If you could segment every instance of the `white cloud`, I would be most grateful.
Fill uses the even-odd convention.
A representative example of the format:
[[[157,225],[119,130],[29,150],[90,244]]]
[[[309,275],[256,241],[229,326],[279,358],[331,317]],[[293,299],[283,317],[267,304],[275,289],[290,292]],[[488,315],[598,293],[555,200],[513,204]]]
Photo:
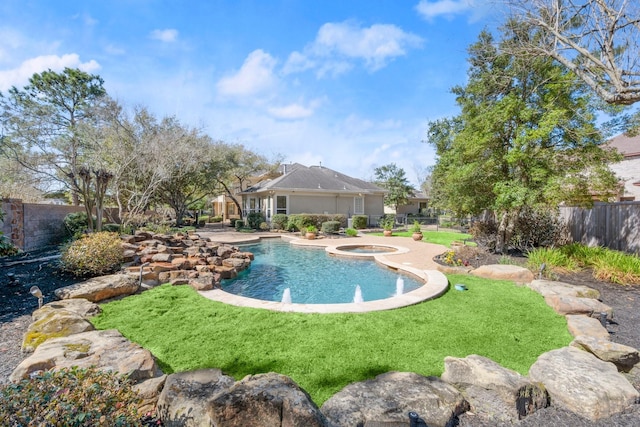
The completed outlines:
[[[296,120],[306,118],[312,116],[317,108],[324,102],[320,99],[315,99],[306,106],[301,103],[293,103],[285,106],[268,108],[269,114],[277,119]]]
[[[221,95],[234,96],[241,96],[241,97],[259,94],[272,87],[278,82],[274,74],[274,68],[277,62],[272,56],[259,49],[250,53],[245,60],[241,68],[234,74],[224,77],[218,81],[216,86],[218,91]]]
[[[157,40],[164,42],[173,42],[177,40],[178,35],[178,31],[175,29],[166,29],[162,30],[156,29],[151,32],[150,35],[151,38]]]
[[[29,59],[21,63],[18,68],[0,71],[0,91],[7,90],[13,86],[21,87],[27,84],[30,77],[37,73],[50,69],[54,71],[62,71],[65,67],[74,68],[78,68],[86,72],[91,72],[100,69],[100,65],[94,59],[87,62],[81,63],[78,54],[67,54],[62,56],[52,55],[45,55]]]
[[[427,0],[421,0],[416,7],[416,9],[421,16],[428,20],[442,15],[449,16],[466,12],[471,9],[473,5],[471,1],[467,0],[439,0],[434,2]]]
[[[111,55],[123,55],[127,52],[122,48],[112,44],[108,44],[110,45],[105,46],[105,52]]]
[[[385,24],[375,24],[369,27],[362,27],[351,21],[337,23],[326,23],[319,30],[313,43],[306,47],[303,53],[295,52],[291,54],[283,69],[284,73],[300,72],[310,68],[316,68],[320,76],[331,74],[335,75],[343,73],[352,68],[354,60],[362,60],[367,68],[374,71],[386,66],[388,62],[397,57],[406,55],[410,48],[419,48],[423,43],[423,39],[418,36],[404,31],[395,25]]]

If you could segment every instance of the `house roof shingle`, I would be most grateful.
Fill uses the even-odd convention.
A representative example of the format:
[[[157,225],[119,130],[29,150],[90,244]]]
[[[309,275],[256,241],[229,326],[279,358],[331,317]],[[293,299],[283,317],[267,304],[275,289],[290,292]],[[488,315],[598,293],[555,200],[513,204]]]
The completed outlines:
[[[271,190],[292,190],[305,191],[328,192],[367,193],[384,193],[385,190],[373,184],[360,179],[354,178],[323,166],[314,166],[308,167],[297,163],[283,165],[282,170],[283,174],[278,177],[260,182],[246,190],[244,193],[253,193]]]
[[[607,142],[607,146],[613,147],[617,149],[625,158],[630,158],[640,156],[640,134],[635,136],[631,137],[623,133],[613,138]]]

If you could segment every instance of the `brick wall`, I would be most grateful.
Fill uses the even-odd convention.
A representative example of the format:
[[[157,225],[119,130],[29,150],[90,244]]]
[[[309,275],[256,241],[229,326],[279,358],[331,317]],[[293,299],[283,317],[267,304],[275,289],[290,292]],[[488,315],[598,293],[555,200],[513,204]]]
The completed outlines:
[[[5,236],[10,238],[14,245],[21,249],[26,251],[61,243],[66,236],[63,220],[68,213],[85,211],[83,207],[63,205],[23,203],[20,199],[3,199],[1,205],[2,210],[6,213],[5,219],[2,225],[2,230]]]

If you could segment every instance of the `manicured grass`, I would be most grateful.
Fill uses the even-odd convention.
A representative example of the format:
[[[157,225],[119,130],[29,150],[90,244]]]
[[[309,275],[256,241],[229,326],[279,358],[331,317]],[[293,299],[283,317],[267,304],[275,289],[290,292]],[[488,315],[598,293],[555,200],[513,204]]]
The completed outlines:
[[[423,239],[422,241],[430,243],[439,244],[449,247],[453,241],[457,241],[461,242],[465,240],[469,240],[473,238],[470,234],[458,232],[438,231],[427,231],[423,230]],[[413,233],[410,231],[393,231],[393,235],[390,237],[407,237],[411,238]],[[475,242],[466,242],[467,245],[472,246],[476,246]],[[383,233],[370,233],[370,235],[383,236]]]
[[[168,373],[205,368],[218,368],[237,379],[249,374],[276,372],[289,376],[308,392],[318,405],[348,384],[367,379],[388,371],[409,371],[427,375],[441,375],[445,356],[463,357],[474,353],[491,358],[504,366],[525,374],[539,355],[549,350],[567,345],[571,341],[564,318],[555,314],[544,302],[541,296],[526,288],[516,286],[511,282],[488,280],[465,275],[450,275],[450,283],[464,283],[470,290],[462,292],[451,290],[438,299],[396,310],[358,314],[314,314],[284,313],[230,306],[205,299],[187,286],[164,286],[102,306],[103,313],[92,320],[98,329],[116,328],[128,338],[148,349],[157,357],[164,372]]]

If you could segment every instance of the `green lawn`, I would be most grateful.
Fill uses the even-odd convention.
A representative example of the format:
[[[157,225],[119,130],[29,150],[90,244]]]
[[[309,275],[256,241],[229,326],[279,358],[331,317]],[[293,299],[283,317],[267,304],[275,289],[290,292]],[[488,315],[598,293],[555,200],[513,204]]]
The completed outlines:
[[[440,298],[413,306],[389,311],[358,314],[312,314],[284,313],[230,306],[204,299],[188,286],[164,286],[102,306],[103,313],[92,320],[98,329],[116,328],[128,338],[150,350],[157,357],[164,372],[169,373],[211,367],[216,367],[238,379],[248,374],[276,372],[289,376],[308,392],[318,405],[348,384],[366,379],[391,370],[416,372],[425,375],[441,375],[445,356],[483,355],[524,374],[540,353],[567,345],[571,340],[564,318],[555,314],[544,302],[542,297],[527,288],[516,286],[510,282],[488,280],[465,275],[450,275],[450,283],[465,283],[470,290],[462,292],[451,290]]]
[[[422,241],[430,243],[439,244],[449,247],[453,241],[457,241],[461,242],[465,240],[469,240],[473,238],[470,234],[458,232],[440,231],[427,231],[423,230],[423,239]],[[407,237],[411,238],[413,233],[410,231],[393,231],[393,235],[390,237]],[[376,233],[370,233],[370,235],[383,236],[384,233],[378,232]],[[475,242],[468,242],[465,244],[472,246],[476,246]]]

